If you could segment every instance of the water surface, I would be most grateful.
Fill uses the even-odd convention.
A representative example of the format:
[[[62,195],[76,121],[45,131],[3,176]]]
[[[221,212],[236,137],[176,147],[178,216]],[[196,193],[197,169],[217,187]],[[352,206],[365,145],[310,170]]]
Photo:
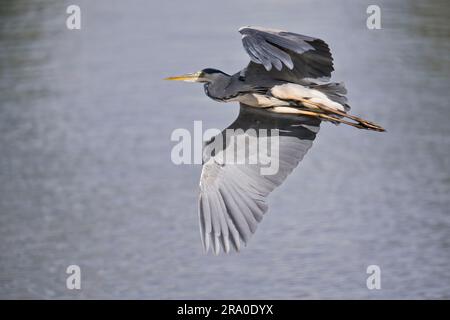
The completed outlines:
[[[209,299],[226,298],[285,299],[320,298],[450,298],[450,196],[449,21],[448,1],[381,1],[382,30],[366,29],[366,9],[371,1],[190,1],[77,1],[82,10],[82,31],[70,31],[65,28],[65,8],[73,2],[16,0],[0,6],[0,298],[170,298]],[[212,67],[233,73],[248,63],[237,29],[244,25],[260,25],[285,29],[324,38],[330,45],[335,59],[335,80],[345,80],[353,112],[383,125],[389,132],[382,134],[324,124],[309,154],[284,184],[270,196],[270,209],[250,243],[239,255],[213,257],[202,255],[197,222],[198,165],[176,167],[170,160],[170,133],[176,128],[193,129],[193,120],[203,120],[204,128],[225,128],[237,115],[238,105],[219,104],[206,98],[200,86],[160,81],[165,76]],[[82,268],[82,291],[65,289],[65,268],[72,263]],[[371,291],[366,288],[366,266],[378,264],[382,271],[382,289]]]

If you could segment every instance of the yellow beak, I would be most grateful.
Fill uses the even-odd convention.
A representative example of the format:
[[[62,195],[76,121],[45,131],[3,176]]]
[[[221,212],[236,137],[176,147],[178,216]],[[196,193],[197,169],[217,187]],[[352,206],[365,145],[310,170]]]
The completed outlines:
[[[197,82],[201,81],[201,78],[202,72],[194,72],[196,73],[191,73],[178,76],[175,76],[164,78],[164,80],[180,81],[193,82]]]

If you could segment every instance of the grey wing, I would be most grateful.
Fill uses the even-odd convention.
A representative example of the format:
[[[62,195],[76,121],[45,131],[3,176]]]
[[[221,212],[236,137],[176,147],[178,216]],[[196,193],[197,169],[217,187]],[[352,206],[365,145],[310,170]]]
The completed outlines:
[[[214,253],[218,254],[221,248],[228,253],[232,247],[238,252],[242,245],[248,242],[268,208],[266,198],[272,190],[281,184],[302,159],[311,146],[319,129],[320,121],[313,118],[278,114],[274,114],[267,111],[246,106],[241,104],[239,116],[227,129],[220,134],[214,137],[204,146],[204,162],[200,182],[199,209],[199,218],[201,237],[206,253],[211,246]],[[277,145],[279,150],[278,163],[278,170],[264,172],[263,168],[268,168],[267,163],[251,161],[257,152],[260,157],[261,145],[266,145],[269,150],[273,151],[270,146]],[[236,162],[227,157],[232,149],[232,154],[238,153],[246,148],[244,162]],[[246,138],[244,146],[235,142],[240,138]],[[273,134],[264,134],[258,129],[266,129]],[[277,130],[277,136],[270,130]]]
[[[317,79],[321,81],[328,81],[333,70],[333,59],[329,47],[323,40],[285,31],[255,27],[243,27],[238,30],[242,35],[243,46],[250,57],[252,62],[248,67],[253,72],[261,73],[262,65],[266,72],[270,72],[272,77],[281,80],[297,82],[302,79]]]

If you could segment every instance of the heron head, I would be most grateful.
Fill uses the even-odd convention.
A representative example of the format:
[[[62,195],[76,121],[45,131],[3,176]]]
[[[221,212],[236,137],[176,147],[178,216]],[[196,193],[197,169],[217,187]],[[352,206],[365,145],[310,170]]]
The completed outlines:
[[[190,73],[178,76],[169,77],[164,79],[165,80],[170,80],[190,82],[209,83],[213,82],[218,79],[224,76],[228,76],[228,75],[221,71],[216,69],[211,68],[207,68],[200,71],[194,73]]]

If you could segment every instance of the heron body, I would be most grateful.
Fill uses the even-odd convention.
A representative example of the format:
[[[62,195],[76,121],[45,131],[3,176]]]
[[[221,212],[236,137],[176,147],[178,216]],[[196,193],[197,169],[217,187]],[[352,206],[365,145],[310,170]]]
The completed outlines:
[[[214,253],[218,254],[221,248],[227,253],[233,248],[237,251],[248,242],[268,208],[266,199],[270,192],[282,183],[303,157],[309,149],[319,130],[320,121],[325,121],[337,124],[341,123],[361,129],[384,131],[382,127],[374,123],[349,114],[350,107],[347,103],[346,90],[343,83],[330,82],[331,73],[334,69],[332,56],[328,46],[323,40],[286,31],[256,27],[244,27],[238,30],[242,35],[243,45],[251,60],[244,69],[232,75],[213,68],[208,68],[198,72],[166,79],[203,83],[206,95],[216,101],[225,102],[240,102],[241,108],[238,119],[226,129],[244,129],[233,134],[235,139],[241,136],[251,137],[245,129],[275,129],[279,131],[279,170],[275,174],[267,175],[260,174],[261,164],[237,163],[221,163],[217,154],[205,156],[200,182],[199,211],[200,230],[205,251],[212,247]],[[255,133],[249,141],[250,145],[271,139]],[[211,142],[225,136],[225,131],[205,144],[205,151]],[[224,150],[230,148],[230,144],[224,143]]]

